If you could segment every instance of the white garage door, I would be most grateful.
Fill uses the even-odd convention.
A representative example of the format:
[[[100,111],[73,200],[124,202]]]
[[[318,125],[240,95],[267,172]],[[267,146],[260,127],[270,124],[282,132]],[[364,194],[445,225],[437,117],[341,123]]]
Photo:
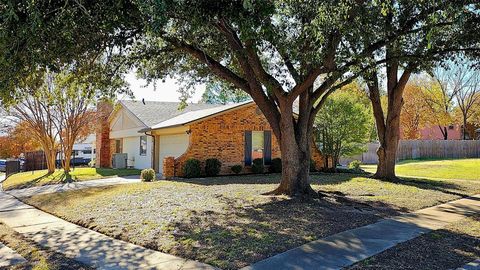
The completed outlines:
[[[189,144],[189,134],[182,134],[168,135],[164,135],[160,136],[159,149],[159,172],[162,173],[163,169],[163,162],[164,158],[169,156],[178,157],[184,153],[187,149]]]

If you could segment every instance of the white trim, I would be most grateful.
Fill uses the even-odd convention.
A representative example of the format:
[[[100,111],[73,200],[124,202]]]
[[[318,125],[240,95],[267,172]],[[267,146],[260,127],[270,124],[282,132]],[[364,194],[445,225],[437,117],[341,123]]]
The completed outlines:
[[[118,139],[126,137],[133,137],[140,136],[144,133],[139,133],[140,128],[135,128],[131,129],[115,131],[110,131],[110,139]]]

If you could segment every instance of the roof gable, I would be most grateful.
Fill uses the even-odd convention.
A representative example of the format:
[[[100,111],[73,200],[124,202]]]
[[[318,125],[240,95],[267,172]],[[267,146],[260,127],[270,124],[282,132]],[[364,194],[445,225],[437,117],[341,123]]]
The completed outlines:
[[[115,114],[110,123],[111,130],[114,131],[124,130],[136,128],[144,128],[145,126],[142,122],[133,115],[123,107],[121,107]]]

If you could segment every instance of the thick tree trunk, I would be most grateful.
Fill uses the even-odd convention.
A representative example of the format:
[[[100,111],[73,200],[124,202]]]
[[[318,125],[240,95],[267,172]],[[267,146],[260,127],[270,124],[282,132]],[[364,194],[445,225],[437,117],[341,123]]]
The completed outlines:
[[[297,121],[297,125],[291,116],[292,115],[292,106],[285,108],[280,121],[281,130],[280,131],[280,138],[277,137],[280,147],[282,163],[282,176],[280,184],[275,190],[265,194],[270,195],[307,196],[315,194],[315,192],[310,185],[310,178],[309,174],[310,170],[310,145],[311,147],[313,133],[311,128],[309,129],[307,125],[302,127]]]
[[[285,134],[282,132],[282,138],[280,144],[282,163],[282,176],[280,184],[275,190],[265,194],[270,195],[282,195],[282,194],[290,196],[302,196],[315,194],[315,192],[310,185],[310,178],[309,174],[310,168],[310,153],[309,144],[299,147],[296,142],[293,134]]]
[[[387,133],[385,137],[387,139],[380,143],[380,147],[377,149],[377,153],[379,160],[376,173],[373,176],[373,178],[387,180],[396,180],[397,178],[395,172],[395,168],[396,156],[398,145],[398,137]],[[397,128],[390,125],[390,130]]]
[[[411,73],[410,69],[405,70],[399,80],[398,77],[398,64],[394,64],[387,66],[387,90],[388,104],[386,117],[384,114],[381,104],[378,77],[376,74],[372,77],[368,84],[369,90],[369,95],[372,105],[377,129],[377,133],[380,144],[377,153],[379,160],[376,172],[372,178],[394,181],[398,180],[395,173],[395,166],[397,150],[400,136],[400,116],[403,104],[403,93],[407,82]]]

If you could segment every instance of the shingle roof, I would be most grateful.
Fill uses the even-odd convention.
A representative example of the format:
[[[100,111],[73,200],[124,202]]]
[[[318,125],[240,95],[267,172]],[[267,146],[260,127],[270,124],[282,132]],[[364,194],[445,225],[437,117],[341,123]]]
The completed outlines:
[[[145,105],[142,101],[130,100],[120,100],[119,102],[127,109],[131,112],[142,122],[148,127],[152,127],[152,126],[164,121],[185,113],[192,111],[218,107],[223,105],[214,104],[194,103],[189,103],[185,109],[181,110],[178,109],[181,102],[167,102],[145,101]]]
[[[246,102],[231,104],[204,109],[198,110],[193,110],[179,115],[159,123],[151,127],[151,129],[159,129],[163,128],[176,126],[190,123],[204,118],[232,109],[248,104],[252,103],[252,101],[246,101]]]
[[[182,110],[178,109],[181,102],[167,102],[145,101],[145,105],[142,101],[128,100],[121,100],[120,103],[136,116],[145,124],[147,128],[140,130],[158,129],[186,124],[195,121],[247,104],[254,102],[250,101],[225,105],[198,103],[189,103],[187,107]],[[298,101],[296,101],[293,106],[294,114],[298,114]]]

